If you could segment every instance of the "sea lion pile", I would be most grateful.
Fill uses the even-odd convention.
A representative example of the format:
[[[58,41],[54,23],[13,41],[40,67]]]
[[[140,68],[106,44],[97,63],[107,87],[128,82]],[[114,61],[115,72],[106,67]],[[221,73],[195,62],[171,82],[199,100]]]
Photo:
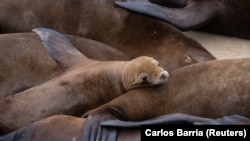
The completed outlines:
[[[246,49],[238,57],[230,56],[230,51],[224,52],[221,44],[213,43],[213,48],[208,48],[204,42],[194,36],[188,36],[185,31],[194,31],[216,33],[217,41],[222,34],[231,38],[242,38],[234,44],[241,44],[241,41],[248,42],[250,30],[248,24],[250,20],[248,9],[250,3],[246,0],[233,1],[225,0],[202,0],[198,1],[188,0],[69,0],[62,1],[58,0],[49,1],[39,0],[2,0],[0,4],[0,119],[0,141],[69,141],[93,141],[97,140],[110,141],[141,141],[140,135],[141,125],[166,125],[170,124],[201,125],[228,125],[250,124],[250,49]],[[219,55],[224,53],[228,55],[225,60]],[[233,50],[240,50],[236,45]],[[220,54],[215,53],[221,49]]]

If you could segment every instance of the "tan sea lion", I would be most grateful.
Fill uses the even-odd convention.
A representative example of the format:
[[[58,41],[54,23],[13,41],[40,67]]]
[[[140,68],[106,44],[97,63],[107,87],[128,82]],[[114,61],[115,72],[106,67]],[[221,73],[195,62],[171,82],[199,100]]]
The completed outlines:
[[[1,63],[0,72],[0,99],[7,96],[20,92],[26,89],[42,83],[59,75],[62,73],[62,70],[56,62],[49,55],[44,48],[38,36],[34,33],[14,33],[10,34],[0,34],[0,65]],[[81,52],[88,57],[94,59],[106,61],[111,60],[116,60],[127,61],[131,59],[128,55],[123,53],[120,51],[100,42],[85,38],[77,36],[70,35],[66,35],[74,46]]]
[[[57,114],[61,114],[80,115],[88,110],[96,107],[107,102],[116,97],[130,90],[141,87],[150,87],[163,84],[167,81],[169,73],[161,67],[158,61],[150,57],[144,56],[138,57],[129,61],[104,61],[94,60],[89,58],[78,51],[65,36],[53,30],[42,28],[33,29],[40,37],[45,48],[52,57],[52,58],[56,60],[64,71],[63,74],[48,81],[40,85],[31,88],[15,95],[7,97],[1,100],[0,101],[0,132],[4,133],[12,131],[30,123],[49,116]]]
[[[250,3],[248,0],[148,0],[131,0],[123,1],[117,0],[116,4],[127,9],[154,17],[164,21],[171,24],[175,26],[183,31],[188,31],[198,29],[214,33],[221,34],[243,38],[250,39],[250,26],[249,28],[250,20],[249,11]]]
[[[0,141],[60,141],[67,141],[71,140],[76,141],[84,141],[82,135],[82,131],[86,119],[84,118],[75,117],[67,115],[55,115],[35,122],[28,125],[20,129],[8,134],[0,136]],[[250,119],[239,115],[235,115],[225,116],[220,118],[214,119],[209,119],[190,115],[180,114],[175,114],[166,115],[145,121],[137,122],[132,122],[112,121],[108,121],[101,124],[107,126],[104,128],[113,128],[113,130],[109,130],[108,132],[110,136],[108,138],[109,141],[141,141],[141,125],[163,125],[168,126],[172,124],[178,125],[182,124],[183,125],[190,125],[196,123],[208,125],[244,125],[250,123]],[[202,128],[197,127],[201,130]]]
[[[209,52],[203,48],[200,44],[184,35],[184,34],[172,26],[166,23],[136,13],[130,12],[119,7],[114,4],[115,0],[70,0],[66,1],[56,0],[50,1],[38,0],[34,1],[26,0],[2,0],[0,6],[0,28],[2,33],[19,32],[30,32],[33,28],[42,27],[53,29],[62,33],[82,36],[102,42],[114,47],[128,54],[133,58],[140,56],[151,56],[160,61],[163,67],[169,71],[179,67],[199,62],[202,62],[215,59]]]
[[[84,128],[87,140],[93,138],[102,136],[101,129],[99,122],[112,119],[118,119],[128,121],[140,121],[156,117],[167,114],[177,113],[181,113],[208,118],[216,118],[233,114],[238,114],[243,116],[250,117],[250,102],[249,104],[250,96],[250,58],[246,58],[242,59],[232,59],[212,61],[190,65],[177,69],[171,72],[168,82],[166,84],[159,87],[151,88],[144,88],[133,90],[95,109],[91,110],[82,116],[87,117],[87,121]],[[105,136],[104,132],[103,136]]]

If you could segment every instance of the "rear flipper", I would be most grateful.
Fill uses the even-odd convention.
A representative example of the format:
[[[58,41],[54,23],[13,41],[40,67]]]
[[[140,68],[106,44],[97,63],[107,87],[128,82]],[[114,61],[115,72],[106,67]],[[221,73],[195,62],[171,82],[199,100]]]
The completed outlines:
[[[66,36],[56,31],[50,29],[44,28],[36,28],[32,30],[38,34],[45,48],[52,57],[58,62],[61,67],[65,70],[71,67],[76,65],[81,61],[88,58],[76,49]]]
[[[143,14],[151,16],[155,18],[157,18],[166,22],[173,25],[183,31],[193,30],[205,25],[209,23],[216,16],[217,10],[216,12],[216,7],[212,5],[212,2],[208,1],[196,2],[183,8],[173,8],[165,7],[148,2],[138,2],[130,0],[126,2],[117,1],[115,2],[117,5],[129,10]]]
[[[188,0],[149,0],[150,2],[160,5],[168,7],[177,8],[185,7],[187,4]]]

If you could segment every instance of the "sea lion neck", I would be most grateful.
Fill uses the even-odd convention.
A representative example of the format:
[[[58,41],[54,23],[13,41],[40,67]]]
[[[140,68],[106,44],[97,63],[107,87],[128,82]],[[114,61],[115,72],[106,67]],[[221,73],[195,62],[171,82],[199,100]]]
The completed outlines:
[[[75,93],[82,92],[86,93],[89,91],[96,93],[103,96],[107,95],[107,93],[112,93],[116,95],[119,95],[128,91],[130,88],[129,89],[124,85],[123,80],[124,74],[129,75],[131,75],[131,73],[126,73],[127,70],[125,69],[129,61],[100,61],[89,59],[88,60],[87,64],[86,61],[82,67],[76,66],[72,68],[69,70],[70,72],[65,73],[66,78],[71,80],[72,81],[78,83],[73,85],[79,86],[81,86],[73,90],[77,92]],[[93,89],[93,87],[98,87],[98,89]],[[126,77],[130,77],[132,76],[128,76]],[[85,75],[88,74],[90,75]]]
[[[123,67],[124,67],[122,74],[122,86],[123,84],[122,89],[123,87],[125,92],[126,90],[126,92],[130,90],[135,88],[133,84],[135,78],[136,72],[135,72],[132,70],[131,70],[130,66],[131,68],[131,61],[130,61],[126,63],[125,63]],[[134,75],[131,74],[134,73]]]

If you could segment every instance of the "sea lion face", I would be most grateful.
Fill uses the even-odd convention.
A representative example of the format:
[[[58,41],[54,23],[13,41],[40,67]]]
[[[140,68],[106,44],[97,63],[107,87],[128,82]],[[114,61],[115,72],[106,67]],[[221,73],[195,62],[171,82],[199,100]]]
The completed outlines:
[[[169,74],[165,69],[161,67],[158,61],[151,57],[143,56],[131,60],[131,61],[128,65],[127,69],[129,74],[128,75],[133,77],[131,79],[127,79],[132,85],[133,88],[138,87],[152,86],[159,85],[164,83],[168,80]]]

